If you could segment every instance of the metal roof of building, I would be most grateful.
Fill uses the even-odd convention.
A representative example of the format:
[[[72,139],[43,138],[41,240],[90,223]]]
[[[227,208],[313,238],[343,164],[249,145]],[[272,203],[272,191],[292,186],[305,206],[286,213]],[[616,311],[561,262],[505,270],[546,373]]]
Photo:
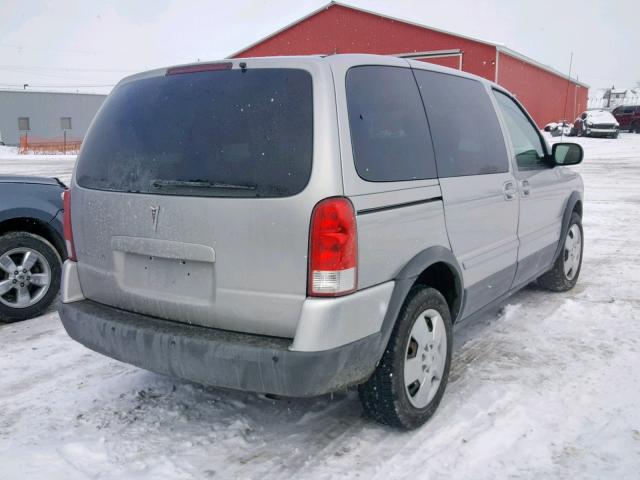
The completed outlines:
[[[341,2],[331,1],[331,2],[317,9],[287,25],[234,53],[226,58],[232,58],[254,47],[304,21],[333,6],[338,6],[402,23],[468,40],[495,47],[499,52],[507,54],[517,59],[566,79],[578,85],[589,88],[589,85],[582,82],[559,71],[548,65],[544,64],[513,50],[498,42],[490,41],[468,36],[402,19],[346,4]]]

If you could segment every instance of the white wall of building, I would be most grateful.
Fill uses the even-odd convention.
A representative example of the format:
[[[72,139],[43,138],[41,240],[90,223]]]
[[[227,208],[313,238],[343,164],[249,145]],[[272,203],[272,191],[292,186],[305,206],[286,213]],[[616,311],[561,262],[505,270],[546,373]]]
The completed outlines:
[[[22,117],[28,117],[30,126],[29,138],[42,138],[49,139],[60,138],[64,135],[61,126],[61,117],[71,117],[71,130],[67,130],[67,139],[83,139],[94,116],[107,95],[51,92],[15,91],[0,91],[0,133],[4,142],[9,145],[19,145],[20,135],[26,133],[19,130],[18,119]]]

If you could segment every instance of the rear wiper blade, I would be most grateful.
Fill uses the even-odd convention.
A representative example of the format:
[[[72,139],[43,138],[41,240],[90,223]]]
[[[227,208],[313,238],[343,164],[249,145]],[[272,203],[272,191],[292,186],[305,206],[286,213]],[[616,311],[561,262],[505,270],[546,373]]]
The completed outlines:
[[[151,185],[155,188],[171,187],[184,188],[203,188],[243,190],[256,190],[256,185],[244,184],[234,184],[217,182],[201,181],[164,180],[157,179],[151,181]]]

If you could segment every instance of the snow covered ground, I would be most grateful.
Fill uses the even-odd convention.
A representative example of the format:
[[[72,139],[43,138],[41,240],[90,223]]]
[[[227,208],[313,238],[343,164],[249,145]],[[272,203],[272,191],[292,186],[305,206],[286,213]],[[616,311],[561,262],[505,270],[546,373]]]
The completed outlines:
[[[26,175],[33,175],[57,177],[66,184],[70,182],[73,166],[77,155],[57,155],[37,154],[19,155],[17,147],[0,146],[0,174],[4,173]]]
[[[438,413],[425,427],[404,434],[363,420],[356,393],[348,392],[307,400],[273,400],[259,395],[208,388],[159,376],[93,353],[68,338],[55,312],[20,324],[0,325],[0,479],[113,479],[132,478],[169,479],[216,478],[354,478],[469,479],[524,478],[638,479],[640,475],[640,160],[640,135],[622,134],[619,139],[576,139],[585,146],[586,162],[575,168],[584,175],[586,194],[584,225],[586,241],[583,267],[577,288],[566,294],[553,294],[529,287],[507,301],[504,308],[476,322],[457,325],[451,381]],[[69,178],[73,158],[31,156],[17,160],[6,152],[0,154],[0,173],[35,173]]]

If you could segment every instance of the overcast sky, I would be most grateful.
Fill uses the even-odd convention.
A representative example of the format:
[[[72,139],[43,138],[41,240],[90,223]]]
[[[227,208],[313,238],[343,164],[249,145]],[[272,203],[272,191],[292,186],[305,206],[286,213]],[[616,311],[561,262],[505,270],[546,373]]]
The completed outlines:
[[[324,0],[228,0],[224,1],[158,0],[86,1],[0,0],[0,87],[28,85],[105,92],[121,78],[131,73],[159,66],[223,58],[328,3]],[[640,80],[640,3],[636,0],[366,0],[350,0],[345,3],[414,22],[500,43],[566,73],[569,67],[570,52],[574,52],[572,75],[591,85],[592,89],[614,85],[618,88],[635,86]]]

